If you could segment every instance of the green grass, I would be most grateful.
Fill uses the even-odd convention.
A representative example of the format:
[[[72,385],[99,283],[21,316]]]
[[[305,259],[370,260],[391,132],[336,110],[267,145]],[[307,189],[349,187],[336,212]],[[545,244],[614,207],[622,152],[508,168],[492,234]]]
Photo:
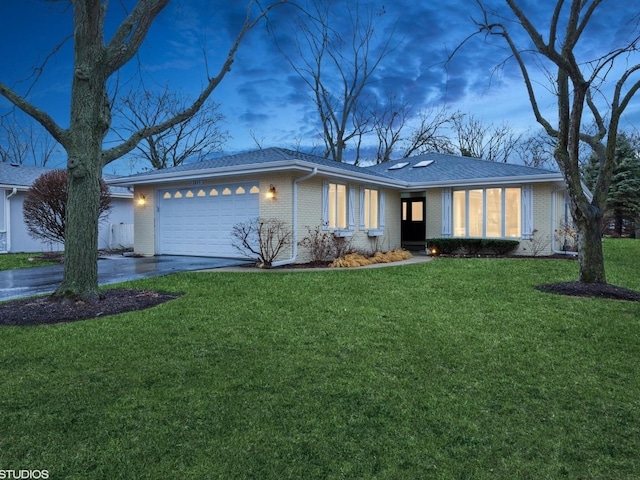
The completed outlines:
[[[4,270],[28,268],[42,266],[52,265],[59,262],[56,260],[45,260],[40,258],[42,254],[38,253],[18,253],[16,254],[0,254],[0,271]]]
[[[208,478],[305,479],[363,478],[368,479],[640,479],[640,303],[556,296],[534,290],[535,284],[574,280],[577,276],[577,262],[534,259],[441,259],[426,264],[353,271],[270,273],[187,273],[133,282],[125,286],[185,293],[181,298],[149,310],[72,324],[0,330],[0,469],[47,469],[54,479],[204,479]],[[623,240],[605,243],[610,282],[640,291],[640,241]]]

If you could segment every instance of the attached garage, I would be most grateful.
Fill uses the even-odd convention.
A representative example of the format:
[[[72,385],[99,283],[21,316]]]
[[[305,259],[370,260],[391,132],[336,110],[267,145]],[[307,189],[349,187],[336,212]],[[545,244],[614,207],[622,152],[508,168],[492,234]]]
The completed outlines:
[[[253,183],[206,185],[178,188],[163,188],[156,191],[156,250],[157,254],[235,257],[241,256],[233,246],[231,234],[234,224],[247,221],[259,216],[259,190],[258,181]]]

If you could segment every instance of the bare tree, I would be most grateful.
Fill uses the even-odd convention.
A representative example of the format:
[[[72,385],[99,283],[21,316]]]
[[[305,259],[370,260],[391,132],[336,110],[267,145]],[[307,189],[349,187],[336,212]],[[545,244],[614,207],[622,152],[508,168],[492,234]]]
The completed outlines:
[[[421,112],[417,117],[417,125],[411,129],[408,137],[403,140],[403,157],[407,157],[432,152],[451,154],[455,153],[455,149],[450,139],[443,130],[447,128],[451,123],[455,115],[448,112],[444,107],[438,110],[430,109]]]
[[[344,160],[345,150],[351,145],[356,151],[356,160],[364,136],[373,130],[365,100],[366,88],[372,81],[375,70],[391,50],[390,44],[393,37],[393,32],[378,42],[376,35],[376,22],[385,9],[376,11],[360,2],[345,2],[344,8],[331,8],[325,0],[311,1],[311,13],[299,17],[296,23],[294,52],[286,51],[282,46],[278,47],[294,70],[310,89],[320,121],[325,148],[324,156],[339,162]],[[350,31],[340,34],[332,25],[339,20],[348,22]]]
[[[30,164],[38,166],[47,166],[58,151],[60,146],[40,125],[32,119],[25,119],[14,111],[7,115],[0,118],[0,161],[18,164]]]
[[[36,179],[27,192],[23,205],[23,215],[28,232],[33,238],[56,242],[64,242],[66,234],[66,208],[68,195],[67,188],[67,173],[61,169],[56,169],[45,173]],[[101,179],[100,184],[100,200],[99,213],[100,219],[111,210],[111,198],[108,186]]]
[[[554,169],[558,167],[554,158],[556,143],[556,139],[548,135],[544,129],[539,129],[534,133],[527,137],[523,137],[514,149],[514,155],[519,162],[525,165],[538,168]],[[588,161],[590,153],[590,148],[584,143],[580,142],[579,162],[583,167]]]
[[[208,100],[192,117],[171,127],[164,131],[147,137],[136,146],[134,156],[149,164],[152,169],[162,169],[180,165],[188,159],[200,161],[211,153],[220,152],[224,144],[229,138],[229,132],[220,128],[225,116],[218,112],[219,105]],[[163,122],[186,109],[191,100],[166,87],[163,91],[155,93],[147,90],[132,90],[114,108],[114,112],[124,120],[122,128],[118,130],[121,140],[125,139],[124,134],[130,135],[138,131]]]
[[[82,298],[89,301],[98,301],[97,262],[97,244],[101,174],[103,167],[133,150],[143,139],[160,133],[188,119],[197,113],[228,72],[243,38],[270,10],[287,0],[279,0],[263,8],[257,0],[249,2],[243,24],[216,74],[208,76],[208,81],[192,104],[177,114],[157,124],[145,127],[131,134],[126,140],[111,148],[103,149],[103,142],[111,127],[111,105],[107,84],[138,52],[153,22],[170,0],[139,0],[113,32],[109,39],[105,39],[105,21],[108,3],[101,0],[72,0],[74,59],[73,79],[71,89],[71,110],[69,128],[63,128],[49,115],[4,83],[0,82],[0,94],[43,125],[56,141],[60,143],[67,153],[68,191],[64,271],[62,283],[53,295],[58,298]]]
[[[522,164],[533,167],[540,168],[549,168],[554,166],[555,162],[553,157],[555,148],[555,139],[551,137],[543,130],[539,130],[534,134],[524,139],[515,147],[515,153]]]
[[[605,269],[600,228],[615,162],[615,150],[619,123],[622,115],[640,87],[640,81],[632,79],[640,72],[638,57],[638,44],[640,40],[637,23],[628,41],[597,58],[580,59],[580,42],[591,23],[597,23],[603,0],[573,0],[569,2],[558,0],[548,19],[541,24],[548,32],[546,38],[542,33],[542,27],[535,27],[532,14],[527,15],[522,7],[513,0],[505,0],[517,22],[534,46],[533,53],[529,44],[521,49],[503,20],[503,15],[493,15],[478,1],[484,17],[477,22],[478,33],[498,36],[506,43],[522,74],[530,102],[536,119],[556,142],[554,156],[567,185],[573,218],[578,230],[579,262],[579,281],[587,283],[606,283]],[[553,122],[544,116],[539,106],[540,92],[531,72],[538,64],[555,71],[551,90],[555,93],[558,117]],[[580,172],[580,142],[587,143],[597,157],[598,169],[591,199],[583,190]],[[597,127],[596,133],[587,133],[583,127],[589,116]],[[526,56],[529,52],[536,56],[530,62]],[[615,72],[621,72],[617,78],[611,79]],[[628,19],[620,18],[620,25]]]
[[[402,134],[403,130],[406,126],[408,118],[410,114],[410,108],[405,102],[395,107],[391,101],[385,108],[377,108],[372,112],[373,128],[378,140],[378,145],[376,155],[376,163],[380,163],[389,161],[397,145],[402,139]]]
[[[510,126],[505,123],[498,125],[484,123],[475,116],[459,112],[451,116],[451,126],[457,142],[456,147],[459,153],[464,156],[506,163],[516,148],[523,134],[516,134]]]
[[[256,147],[258,150],[262,150],[264,147],[264,137],[260,138],[259,139],[257,135],[252,129],[249,133],[249,134],[254,142]]]
[[[445,128],[451,123],[453,116],[444,108],[437,110],[433,108],[423,110],[417,116],[413,115],[411,106],[404,102],[398,102],[395,97],[390,97],[386,104],[373,111],[371,116],[378,141],[378,146],[376,158],[377,163],[389,161],[398,149],[404,158],[429,152],[454,153],[453,145],[445,132]]]

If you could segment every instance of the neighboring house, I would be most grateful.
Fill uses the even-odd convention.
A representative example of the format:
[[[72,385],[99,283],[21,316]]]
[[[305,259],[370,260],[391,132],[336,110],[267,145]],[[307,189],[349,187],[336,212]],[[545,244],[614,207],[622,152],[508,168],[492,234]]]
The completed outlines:
[[[348,238],[354,247],[367,250],[386,250],[404,246],[424,249],[426,237],[488,237],[520,240],[519,254],[549,254],[560,249],[555,232],[566,218],[564,183],[560,173],[548,170],[441,154],[427,154],[368,167],[359,167],[281,148],[270,148],[109,180],[108,185],[134,187],[135,252],[144,255],[164,254],[238,257],[239,253],[232,245],[231,231],[234,224],[256,218],[279,219],[293,231],[293,242],[276,263],[309,261],[308,253],[297,244],[317,227],[338,237]]]
[[[42,167],[17,165],[0,161],[0,253],[59,251],[64,249],[64,244],[33,239],[29,234],[23,218],[23,204],[27,191],[37,178],[52,169]],[[133,242],[133,206],[132,201],[133,195],[130,189],[122,187],[110,187],[112,199],[112,208],[105,218],[100,222],[98,240],[100,249],[131,247]],[[105,180],[114,177],[105,175]]]

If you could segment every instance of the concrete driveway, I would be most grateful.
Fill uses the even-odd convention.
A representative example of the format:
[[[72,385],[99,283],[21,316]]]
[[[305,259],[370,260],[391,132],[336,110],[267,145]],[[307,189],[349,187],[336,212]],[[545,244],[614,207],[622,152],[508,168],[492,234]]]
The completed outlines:
[[[98,277],[99,285],[104,285],[179,272],[238,266],[251,262],[247,260],[224,258],[178,256],[163,256],[134,258],[133,257],[115,256],[101,257],[98,263]],[[61,282],[63,274],[63,265],[53,265],[52,266],[38,267],[24,269],[0,271],[0,301],[3,301],[36,295],[52,293]]]

